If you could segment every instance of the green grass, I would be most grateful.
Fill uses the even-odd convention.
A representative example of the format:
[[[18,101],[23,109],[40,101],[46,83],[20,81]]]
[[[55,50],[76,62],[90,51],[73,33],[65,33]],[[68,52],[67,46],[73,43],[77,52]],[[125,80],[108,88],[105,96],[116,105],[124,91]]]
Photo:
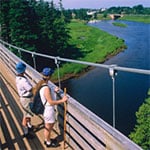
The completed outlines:
[[[132,15],[134,14],[126,15],[126,13],[123,17],[118,19],[118,20],[122,20],[133,21],[146,23],[150,23],[150,15]],[[110,20],[111,19],[108,14],[106,18],[103,17],[103,14],[98,14],[97,18],[98,16],[98,20]]]
[[[150,15],[124,15],[123,17],[118,20],[124,20],[133,21],[146,23],[150,23]]]
[[[88,26],[84,23],[79,21],[74,21],[70,23],[68,27],[71,29],[70,32],[70,36],[72,37],[69,42],[69,44],[74,45],[75,45],[82,55],[75,59],[78,60],[92,62],[97,62],[101,63],[105,61],[106,60],[108,56],[117,54],[119,52],[125,48],[124,41],[115,36],[108,34],[108,33],[93,27]],[[79,64],[71,63],[65,63],[60,69],[60,77],[65,79],[69,77],[74,76],[85,71],[85,69],[89,66]],[[57,78],[57,72],[56,70],[52,79],[56,80]]]
[[[127,27],[127,25],[122,23],[116,22],[111,23],[115,26],[123,27]]]

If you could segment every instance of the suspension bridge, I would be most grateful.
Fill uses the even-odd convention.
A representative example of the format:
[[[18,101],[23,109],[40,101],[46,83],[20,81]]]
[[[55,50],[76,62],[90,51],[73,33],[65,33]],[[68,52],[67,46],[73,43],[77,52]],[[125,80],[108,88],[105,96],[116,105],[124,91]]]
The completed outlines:
[[[62,61],[82,64],[97,67],[102,67],[108,69],[109,73],[112,78],[113,90],[113,126],[110,125],[89,110],[79,103],[72,97],[68,95],[69,98],[67,106],[66,119],[66,136],[65,147],[63,147],[64,142],[63,135],[64,123],[63,125],[64,115],[64,106],[60,105],[56,107],[57,114],[56,117],[56,123],[52,135],[52,137],[57,139],[60,145],[56,148],[51,148],[57,150],[63,149],[70,150],[78,150],[82,149],[89,150],[104,150],[108,149],[115,150],[141,150],[143,149],[136,144],[127,137],[115,129],[115,90],[114,86],[115,82],[115,71],[122,71],[150,75],[150,71],[148,70],[121,67],[114,65],[108,65],[86,62],[76,60],[61,58],[60,57],[48,56],[43,54],[32,52],[22,49],[0,40],[0,62],[1,70],[0,74],[1,76],[0,81],[1,85],[0,96],[1,103],[0,107],[1,111],[1,126],[0,131],[1,141],[1,149],[34,149],[39,150],[46,149],[43,142],[44,141],[43,132],[44,125],[43,124],[43,120],[41,116],[33,116],[33,124],[35,128],[34,132],[35,138],[31,140],[27,140],[26,138],[23,138],[23,132],[21,127],[22,109],[19,103],[19,98],[16,90],[15,81],[16,72],[15,71],[15,67],[17,62],[22,60],[10,51],[12,49],[16,49],[19,53],[24,52],[31,54],[32,58],[33,58],[34,68],[24,62],[27,66],[26,75],[34,86],[41,78],[40,73],[36,69],[36,65],[35,56],[40,56],[46,58],[53,59],[59,68],[58,61]],[[55,84],[49,81],[49,87],[54,88],[57,86]]]

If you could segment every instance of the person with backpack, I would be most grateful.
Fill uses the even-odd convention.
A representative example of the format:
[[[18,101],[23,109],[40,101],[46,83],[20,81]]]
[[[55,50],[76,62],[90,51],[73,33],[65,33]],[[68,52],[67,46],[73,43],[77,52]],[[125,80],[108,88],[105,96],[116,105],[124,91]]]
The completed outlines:
[[[44,110],[43,117],[45,126],[44,131],[44,139],[45,137],[44,143],[46,146],[47,147],[56,147],[57,145],[56,141],[52,139],[51,138],[51,132],[53,128],[55,121],[55,112],[54,105],[57,105],[66,102],[68,98],[66,97],[68,96],[63,96],[61,99],[57,100],[53,100],[52,96],[52,92],[48,85],[48,82],[50,78],[54,71],[50,68],[47,67],[43,69],[42,74],[42,79],[37,85],[35,92],[39,90],[40,95],[41,99],[42,102],[45,108]],[[57,90],[58,90],[57,86],[56,89]]]
[[[33,127],[31,124],[31,118],[33,115],[33,114],[30,109],[29,106],[29,104],[32,100],[32,95],[33,97],[32,90],[32,85],[29,81],[24,75],[25,74],[26,66],[24,63],[20,62],[19,61],[16,65],[16,73],[17,71],[16,80],[16,84],[19,96],[20,96],[20,102],[23,109],[23,116],[22,123],[24,135],[24,137],[31,139],[29,138],[33,138],[33,135],[28,132],[31,131],[32,131]]]

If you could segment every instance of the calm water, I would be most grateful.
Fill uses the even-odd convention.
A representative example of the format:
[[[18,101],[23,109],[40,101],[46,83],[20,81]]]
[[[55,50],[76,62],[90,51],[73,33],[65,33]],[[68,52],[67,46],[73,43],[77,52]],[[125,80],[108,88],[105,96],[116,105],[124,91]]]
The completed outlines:
[[[100,68],[95,68],[79,78],[69,80],[65,83],[67,87],[69,94],[76,99],[82,104],[88,108],[107,122],[112,125],[112,120],[113,116],[112,111],[112,80],[108,73],[108,70]],[[109,60],[104,64],[117,64],[118,66],[135,68],[144,69],[150,69],[150,43],[149,39],[150,31],[150,24],[139,23],[133,22],[123,21],[119,21],[127,24],[126,28],[117,27],[112,25],[112,21],[106,21],[97,23],[89,25],[94,26],[100,29],[108,32],[121,38],[125,40],[125,43],[128,47],[125,51],[120,53]],[[148,89],[150,86],[150,77],[146,75],[137,74],[133,73],[122,72],[118,72],[115,82],[116,92],[116,128],[126,135],[128,135],[132,130],[134,126],[136,117],[135,118],[135,113],[143,102],[147,94]]]

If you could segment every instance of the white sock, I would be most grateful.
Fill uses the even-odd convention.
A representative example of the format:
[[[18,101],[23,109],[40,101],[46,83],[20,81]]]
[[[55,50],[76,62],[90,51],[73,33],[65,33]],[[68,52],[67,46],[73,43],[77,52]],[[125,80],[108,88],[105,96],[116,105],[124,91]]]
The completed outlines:
[[[49,145],[51,144],[51,141],[46,141],[46,144]]]
[[[27,126],[30,128],[32,128],[32,124],[31,126],[30,122],[27,122]]]

